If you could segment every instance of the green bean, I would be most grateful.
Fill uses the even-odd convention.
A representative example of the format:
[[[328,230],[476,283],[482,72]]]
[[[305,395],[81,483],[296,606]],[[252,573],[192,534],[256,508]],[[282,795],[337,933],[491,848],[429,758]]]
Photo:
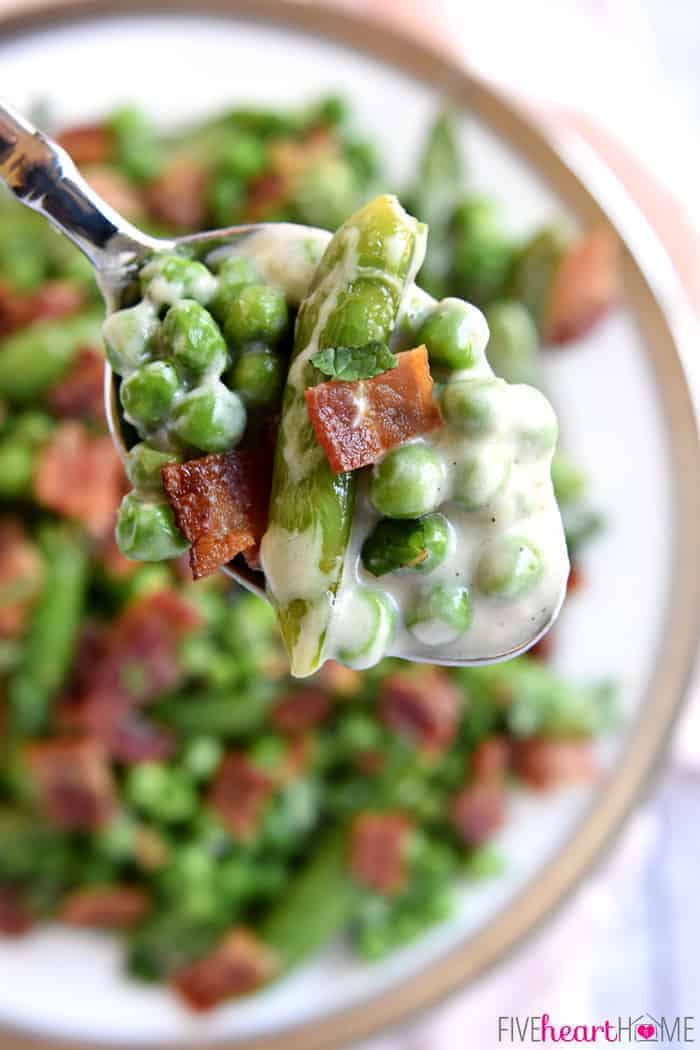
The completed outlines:
[[[332,238],[317,269],[309,295],[300,308],[296,326],[294,352],[283,403],[282,418],[276,450],[268,532],[263,544],[263,556],[271,601],[275,604],[295,675],[307,675],[319,666],[349,535],[354,500],[355,480],[351,474],[333,475],[313,432],[306,409],[304,389],[325,379],[307,362],[311,352],[336,346],[363,346],[372,341],[386,342],[394,326],[403,291],[423,256],[424,230],[404,212],[394,197],[379,197],[348,220]],[[291,552],[289,544],[294,543],[294,570],[297,583],[291,590],[283,578],[287,575]]]
[[[556,273],[570,238],[567,230],[559,225],[538,230],[521,248],[513,265],[509,286],[510,295],[528,309],[540,332],[543,330],[550,294]]]
[[[362,549],[362,560],[366,569],[377,577],[399,569],[408,569],[425,574],[431,572],[443,562],[446,556],[451,536],[450,524],[442,514],[434,513],[421,518],[400,521],[385,519],[379,522],[364,542]]]
[[[45,729],[48,721],[50,701],[65,679],[71,666],[85,600],[88,562],[82,542],[68,530],[59,526],[44,526],[37,539],[45,561],[43,590],[32,615],[21,664],[10,681],[8,690],[13,724],[22,732],[33,734]]]
[[[220,692],[210,689],[203,692],[189,692],[185,695],[171,698],[156,704],[151,710],[157,720],[187,736],[205,734],[217,737],[246,737],[258,731],[264,724],[270,708],[277,697],[271,684],[261,681],[243,690]]]
[[[287,970],[332,940],[350,921],[357,906],[360,891],[353,883],[347,868],[346,851],[346,836],[343,829],[335,829],[327,834],[315,848],[303,867],[290,882],[285,893],[263,918],[261,926],[261,937],[274,951],[282,971]]]
[[[156,129],[141,110],[136,107],[130,106],[121,109],[112,114],[109,124],[114,134],[115,161],[128,177],[138,181],[145,181],[155,178],[160,172],[163,162],[162,150],[159,136]]]
[[[522,303],[510,300],[504,300],[488,305],[484,311],[490,334],[486,352],[488,361],[496,375],[510,383],[526,383],[539,387],[542,383],[541,366],[539,354],[539,338],[536,326],[528,310]]]
[[[100,346],[100,319],[98,315],[89,313],[65,319],[37,322],[5,338],[0,346],[0,397],[16,404],[33,404],[67,372],[79,348],[86,345]]]

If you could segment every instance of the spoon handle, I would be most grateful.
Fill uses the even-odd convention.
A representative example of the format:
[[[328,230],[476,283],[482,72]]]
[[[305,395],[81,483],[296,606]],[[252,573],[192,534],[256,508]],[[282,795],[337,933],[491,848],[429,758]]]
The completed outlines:
[[[130,259],[151,249],[157,244],[130,224],[96,195],[82,177],[70,157],[62,148],[7,105],[0,104],[0,175],[17,199],[46,218],[84,253],[98,273],[105,274],[123,267]]]

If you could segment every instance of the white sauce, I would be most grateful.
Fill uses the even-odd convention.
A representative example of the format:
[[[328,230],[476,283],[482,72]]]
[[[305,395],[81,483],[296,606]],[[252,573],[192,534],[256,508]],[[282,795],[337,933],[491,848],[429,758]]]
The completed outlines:
[[[360,555],[362,544],[380,517],[368,499],[368,469],[360,473],[352,531],[324,655],[328,659],[361,648],[363,632],[372,634],[362,656],[352,660],[354,666],[369,666],[386,654],[435,662],[487,661],[513,654],[531,644],[554,619],[563,599],[569,569],[564,533],[551,482],[550,470],[554,444],[538,444],[537,434],[556,427],[556,418],[545,397],[530,387],[507,385],[495,431],[483,437],[472,437],[448,425],[420,439],[432,448],[442,460],[444,480],[439,510],[449,519],[454,535],[444,562],[428,575],[405,569],[376,578],[364,569]],[[305,297],[314,276],[317,262],[331,237],[327,232],[282,224],[257,232],[237,246],[218,249],[206,261],[216,263],[225,255],[244,254],[252,259],[265,280],[279,287],[292,304]],[[309,567],[319,564],[320,535],[290,534],[274,525],[263,538],[262,557],[269,588],[281,605],[300,597],[316,602],[329,583],[320,571],[309,573]],[[526,593],[510,599],[481,595],[474,583],[475,568],[485,546],[495,538],[511,534],[526,538],[542,550],[545,566],[539,579]],[[400,614],[412,608],[420,590],[443,582],[467,587],[473,608],[470,627],[455,639],[453,629],[436,620],[407,629]],[[320,334],[356,261],[352,244],[317,290],[324,297],[310,345],[292,366],[288,381],[300,388],[307,359],[316,351]],[[412,345],[410,334],[436,305],[434,299],[412,284],[403,301],[391,345],[398,350]],[[286,415],[286,445],[291,451],[288,466],[293,477],[304,477],[322,451],[318,446],[303,447],[296,438],[309,428],[302,400],[298,412]],[[466,380],[494,377],[484,353],[489,335],[484,316],[472,308],[474,366],[451,377]],[[468,510],[454,500],[455,475],[467,447],[475,465],[479,508]],[[362,587],[375,592],[396,615],[376,617],[362,598]],[[328,603],[315,603],[310,610],[322,631]],[[301,632],[314,640],[315,630]]]

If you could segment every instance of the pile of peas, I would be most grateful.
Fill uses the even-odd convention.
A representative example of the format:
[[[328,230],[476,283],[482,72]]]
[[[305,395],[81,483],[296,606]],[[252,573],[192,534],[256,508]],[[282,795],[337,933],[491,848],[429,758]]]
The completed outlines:
[[[484,356],[487,335],[482,320],[472,306],[454,297],[439,302],[420,325],[415,341],[428,347],[433,376],[441,383],[440,401],[446,432],[433,443],[420,439],[395,448],[377,463],[371,473],[368,499],[382,517],[364,541],[361,556],[364,569],[377,578],[399,570],[419,577],[431,575],[443,565],[459,541],[447,516],[438,509],[449,501],[476,517],[507,491],[514,463],[526,464],[551,455],[557,438],[557,419],[545,398],[535,389],[511,386],[491,372]],[[545,565],[541,549],[528,538],[523,527],[528,508],[521,508],[517,533],[500,529],[484,542],[471,583],[476,594],[487,599],[515,600],[530,590],[541,580]],[[416,588],[413,604],[405,613],[405,626],[423,643],[434,646],[454,642],[469,629],[473,618],[473,602],[468,586],[442,581]],[[386,605],[381,594],[374,592],[374,601]]]
[[[177,527],[161,486],[161,468],[166,464],[235,448],[244,436],[250,418],[256,420],[278,404],[285,376],[285,339],[291,324],[283,292],[261,281],[251,261],[242,256],[228,257],[214,274],[201,262],[176,253],[155,256],[140,272],[142,301],[112,314],[103,326],[107,357],[112,370],[121,378],[119,396],[125,420],[134,428],[141,440],[130,449],[126,468],[133,490],[122,501],[117,524],[117,541],[122,552],[131,559],[152,561],[176,557],[189,546]]]

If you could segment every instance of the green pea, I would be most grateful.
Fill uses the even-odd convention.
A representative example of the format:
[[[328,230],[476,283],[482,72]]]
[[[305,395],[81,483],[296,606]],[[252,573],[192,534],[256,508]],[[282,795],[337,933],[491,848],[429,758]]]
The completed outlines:
[[[523,385],[512,389],[512,395],[517,399],[515,403],[516,419],[514,429],[518,447],[518,461],[533,461],[550,454],[556,445],[558,434],[558,423],[555,413],[546,397],[539,391],[532,387]]]
[[[226,345],[222,334],[212,315],[200,304],[194,300],[184,299],[170,306],[163,322],[162,331],[163,340],[169,349],[176,364],[186,372],[199,377],[206,373],[220,376],[226,365],[227,359]]]
[[[452,281],[465,299],[481,307],[502,295],[507,284],[513,263],[515,248],[511,237],[504,227],[503,211],[498,202],[485,196],[472,194],[463,200],[454,213],[452,219]]]
[[[159,450],[146,442],[139,442],[130,449],[125,466],[127,477],[134,488],[142,492],[148,490],[161,491],[161,468],[169,463],[179,462],[179,457],[175,452]]]
[[[457,463],[455,470],[453,499],[467,510],[475,510],[485,506],[505,487],[510,471],[510,458],[498,448],[487,448],[466,455],[464,459]]]
[[[256,346],[243,353],[236,362],[232,371],[232,384],[244,401],[252,405],[269,404],[276,402],[281,391],[285,376],[281,357],[263,346]]]
[[[343,625],[343,640],[338,649],[338,659],[347,665],[361,667],[375,664],[385,653],[395,630],[396,616],[395,608],[389,595],[358,586],[347,598],[342,611]]]
[[[490,541],[485,547],[478,561],[475,578],[478,589],[485,595],[512,598],[523,594],[535,586],[542,576],[544,563],[540,550],[531,542],[521,536],[513,535],[506,535]]]
[[[216,294],[210,304],[210,309],[219,322],[223,322],[229,308],[240,292],[243,287],[261,282],[252,260],[244,256],[234,256],[225,259],[218,271],[218,286]]]
[[[370,482],[370,500],[377,511],[385,516],[395,518],[414,518],[435,510],[444,499],[444,472],[441,460],[431,448],[421,443],[412,443],[397,448],[391,451],[374,466]]]
[[[223,753],[223,744],[214,737],[201,735],[192,738],[184,746],[180,761],[185,772],[195,780],[208,780],[217,769]]]
[[[455,298],[448,298],[442,300],[420,327],[417,341],[426,344],[431,362],[452,369],[464,369],[474,366],[479,359],[486,343],[487,333],[485,321],[479,311],[469,304]]]
[[[578,466],[569,456],[559,449],[554,455],[551,466],[551,474],[555,495],[560,507],[573,505],[580,502],[584,497],[587,486],[587,478]]]
[[[164,502],[151,502],[141,501],[133,491],[125,496],[120,506],[117,520],[116,537],[119,550],[128,558],[141,561],[158,561],[177,557],[186,551],[189,545],[176,526],[171,508]]]
[[[225,172],[214,174],[210,181],[207,192],[207,203],[208,209],[216,226],[223,228],[227,227],[235,223],[243,210],[246,202],[246,185],[241,179]],[[214,299],[208,304],[215,314]]]
[[[233,176],[242,180],[248,180],[259,174],[265,166],[267,159],[265,146],[258,138],[250,134],[240,133],[233,138],[226,140],[222,143],[217,164],[217,171]]]
[[[357,188],[355,171],[349,161],[341,157],[320,160],[308,166],[295,182],[290,202],[296,220],[303,224],[332,229],[336,229],[357,207]]]
[[[18,440],[13,436],[0,442],[0,499],[18,499],[30,495],[35,465],[35,451],[26,443]]]
[[[158,176],[162,167],[163,155],[157,129],[138,107],[127,106],[114,113],[109,122],[115,138],[115,162],[128,176],[136,181],[150,180]]]
[[[126,798],[138,809],[158,820],[167,823],[179,823],[192,817],[197,810],[198,800],[194,787],[182,772],[154,762],[145,762],[132,767],[127,772],[124,787]]]
[[[169,415],[176,395],[181,386],[174,367],[163,361],[155,361],[143,365],[122,381],[120,389],[120,397],[126,419],[139,429],[147,429],[158,425]]]
[[[215,385],[199,387],[185,395],[175,408],[172,425],[175,432],[186,444],[207,452],[222,452],[234,447],[242,437],[246,423],[245,407],[240,397],[218,381]]]
[[[539,338],[537,328],[527,308],[520,302],[505,300],[491,304],[484,310],[490,334],[486,352],[488,361],[496,375],[510,383],[518,384],[527,383],[537,386],[541,384],[541,370],[539,354]]]
[[[507,391],[505,382],[495,379],[454,379],[445,386],[441,396],[441,407],[446,420],[452,425],[473,437],[481,437],[493,433],[497,428]]]
[[[400,521],[385,519],[379,522],[364,542],[362,549],[362,561],[367,570],[378,577],[392,571],[407,569],[426,574],[438,567],[445,560],[451,539],[451,531],[448,521],[442,514],[434,513],[418,519],[411,519]]]
[[[235,348],[239,348],[250,342],[261,341],[270,346],[275,346],[286,329],[288,321],[287,305],[282,291],[272,286],[259,283],[244,285],[228,307],[225,314],[224,329],[227,341]]]
[[[456,640],[469,628],[472,617],[472,610],[468,590],[462,586],[442,583],[422,591],[419,595],[413,608],[406,618],[407,626],[418,640],[427,645],[438,645],[447,644]]]
[[[203,263],[182,256],[165,254],[156,256],[141,270],[141,283],[144,296],[159,305],[172,304],[184,298],[193,299],[205,305],[215,295],[217,288],[217,280]]]
[[[135,306],[117,311],[108,316],[102,327],[107,360],[113,371],[121,376],[125,376],[151,359],[155,346],[155,342],[159,328],[157,313],[151,303],[144,301]]]

